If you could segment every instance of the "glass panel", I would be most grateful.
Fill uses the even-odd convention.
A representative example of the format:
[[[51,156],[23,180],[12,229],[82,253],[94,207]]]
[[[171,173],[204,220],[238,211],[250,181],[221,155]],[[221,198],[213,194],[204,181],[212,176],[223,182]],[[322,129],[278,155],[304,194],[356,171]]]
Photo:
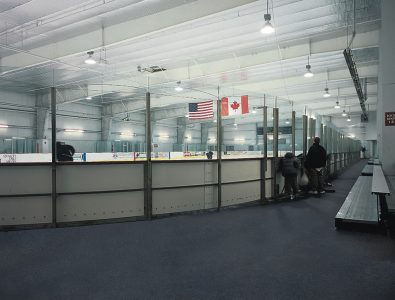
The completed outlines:
[[[295,155],[297,156],[303,154],[303,120],[302,116],[296,116],[295,125]]]
[[[51,101],[50,88],[42,83],[42,78],[48,73],[52,73],[52,69],[50,65],[42,69],[39,76],[30,70],[22,72],[20,71],[27,66],[19,65],[18,68],[10,66],[1,66],[0,91],[0,163],[34,163],[51,162]],[[20,53],[9,49],[5,50],[1,49],[3,56]],[[19,63],[27,62],[32,57],[26,52],[25,60]]]
[[[217,130],[216,116],[217,114],[217,88],[213,86],[202,85],[198,82],[193,83],[186,81],[180,82],[174,81],[164,84],[160,84],[150,87],[152,108],[152,137],[153,151],[152,156],[154,160],[180,160],[201,159],[216,158]]]
[[[277,106],[279,109],[279,128],[278,147],[279,151],[278,156],[283,157],[286,152],[292,152],[292,104],[290,101],[282,99],[277,99]]]

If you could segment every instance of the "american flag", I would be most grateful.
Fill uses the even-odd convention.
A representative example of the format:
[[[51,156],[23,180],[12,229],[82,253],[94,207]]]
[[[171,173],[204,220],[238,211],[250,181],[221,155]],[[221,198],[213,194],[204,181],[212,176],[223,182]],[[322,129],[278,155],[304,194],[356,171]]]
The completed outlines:
[[[213,118],[214,115],[213,110],[213,101],[204,101],[206,102],[193,103],[189,103],[189,112],[188,117],[189,115],[189,120],[193,120],[200,119],[200,120]]]

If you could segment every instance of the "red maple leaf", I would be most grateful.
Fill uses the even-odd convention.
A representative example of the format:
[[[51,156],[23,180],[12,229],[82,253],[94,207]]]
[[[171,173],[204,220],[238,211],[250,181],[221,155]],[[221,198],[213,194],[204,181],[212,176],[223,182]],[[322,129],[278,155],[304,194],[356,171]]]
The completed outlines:
[[[239,108],[240,104],[236,101],[235,101],[231,104],[231,108],[234,110],[237,110]]]

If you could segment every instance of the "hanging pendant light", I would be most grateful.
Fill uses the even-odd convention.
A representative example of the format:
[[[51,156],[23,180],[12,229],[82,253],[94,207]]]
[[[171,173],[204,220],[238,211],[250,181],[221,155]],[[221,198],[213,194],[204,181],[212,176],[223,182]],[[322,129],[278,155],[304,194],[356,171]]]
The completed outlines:
[[[175,91],[179,92],[183,91],[183,87],[181,85],[181,81],[178,81],[176,86],[175,89],[174,87]]]
[[[349,116],[348,114],[347,121],[348,122],[352,121],[351,120],[350,114]]]
[[[332,95],[329,93],[329,89],[326,87],[324,90],[323,98],[324,96],[324,98],[328,98]]]
[[[94,52],[95,51],[88,51],[87,54],[88,54],[88,58],[85,59],[84,63],[89,65],[93,65],[96,64],[96,61],[93,56]]]
[[[341,108],[339,104],[339,96],[340,92],[338,87],[337,92],[337,98],[336,105],[333,107],[336,109],[340,109]]]
[[[345,110],[345,108],[342,113],[342,116],[345,117],[347,116],[347,114]]]
[[[306,66],[306,70],[304,74],[305,79],[306,78],[310,78],[314,76],[313,72],[311,70],[311,65],[309,63],[309,55],[308,57],[308,64]]]
[[[267,0],[267,12],[264,16],[265,23],[261,30],[261,33],[266,35],[271,34],[273,34],[275,30],[273,26],[270,21],[271,21],[271,14],[269,14],[269,0]]]

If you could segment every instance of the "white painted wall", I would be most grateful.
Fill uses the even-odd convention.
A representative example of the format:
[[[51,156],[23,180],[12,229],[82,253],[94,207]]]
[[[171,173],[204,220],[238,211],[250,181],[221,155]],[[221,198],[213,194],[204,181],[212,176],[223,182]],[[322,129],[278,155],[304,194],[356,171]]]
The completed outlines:
[[[395,175],[395,161],[394,157],[395,141],[395,126],[384,126],[384,116],[385,112],[395,112],[395,103],[394,99],[395,91],[395,62],[394,58],[395,48],[394,30],[395,26],[395,19],[393,15],[395,8],[395,1],[391,0],[382,0],[381,4],[382,6],[382,16],[380,36],[379,59],[379,84],[377,110],[377,116],[378,146],[379,158],[382,162],[383,170],[386,175]]]

